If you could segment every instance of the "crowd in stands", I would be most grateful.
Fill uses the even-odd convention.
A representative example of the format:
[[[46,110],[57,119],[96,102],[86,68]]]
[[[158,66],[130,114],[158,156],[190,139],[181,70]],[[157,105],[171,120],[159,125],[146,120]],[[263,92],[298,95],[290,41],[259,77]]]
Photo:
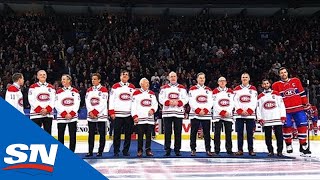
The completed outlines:
[[[138,86],[139,81],[143,76],[151,80],[151,89],[157,93],[162,85],[167,83],[166,77],[170,71],[176,71],[178,75],[178,82],[188,87],[196,83],[196,74],[203,71],[206,75],[206,84],[212,88],[216,87],[218,77],[223,76],[227,78],[229,87],[234,87],[240,83],[240,77],[243,72],[248,72],[251,76],[251,81],[257,88],[263,78],[268,78],[274,81],[278,80],[278,69],[282,66],[287,67],[292,76],[299,77],[310,94],[310,103],[320,105],[320,68],[319,51],[320,34],[319,17],[224,17],[202,16],[187,17],[141,16],[110,15],[105,14],[97,16],[46,16],[40,15],[0,16],[0,94],[3,98],[7,86],[11,81],[11,77],[14,72],[22,72],[26,80],[23,90],[26,99],[29,85],[36,81],[36,72],[42,68],[48,73],[48,81],[58,88],[62,74],[66,73],[71,75],[74,80],[72,85],[80,90],[83,107],[86,89],[91,86],[90,74],[98,71],[102,76],[103,85],[109,87],[119,81],[120,71],[124,69],[129,70],[131,77],[129,81]],[[24,100],[25,108],[29,107],[27,99]]]

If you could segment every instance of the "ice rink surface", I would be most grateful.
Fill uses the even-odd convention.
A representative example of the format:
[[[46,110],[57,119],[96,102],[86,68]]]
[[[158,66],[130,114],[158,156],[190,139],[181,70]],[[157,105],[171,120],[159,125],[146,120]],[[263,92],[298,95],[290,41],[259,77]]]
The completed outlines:
[[[320,141],[311,141],[311,157],[301,157],[299,151],[299,146],[298,141],[293,141],[294,152],[288,155],[284,146],[284,155],[295,158],[280,159],[278,158],[194,158],[162,158],[106,159],[85,159],[85,161],[92,165],[96,169],[111,180],[116,179],[129,179],[136,180],[141,179],[146,180],[159,179],[163,180],[168,179],[188,180],[203,179],[287,179],[297,179],[301,180],[310,179],[320,179]],[[263,140],[254,140],[254,147],[256,152],[267,152],[266,146]],[[86,153],[88,147],[86,142],[77,143],[76,153]],[[189,140],[182,140],[182,151],[190,152]],[[197,140],[197,152],[204,152],[204,140]],[[112,140],[108,140],[106,144],[105,152],[111,151]],[[221,152],[225,152],[224,141],[221,141]],[[237,145],[236,141],[233,141],[233,151],[236,151]],[[164,144],[164,140],[156,140],[159,144]],[[98,145],[96,141],[94,152],[97,152]],[[246,143],[244,143],[244,151],[247,152]],[[213,151],[213,140],[211,144]],[[136,154],[131,154],[131,156],[136,156]],[[274,140],[273,145],[276,146]]]

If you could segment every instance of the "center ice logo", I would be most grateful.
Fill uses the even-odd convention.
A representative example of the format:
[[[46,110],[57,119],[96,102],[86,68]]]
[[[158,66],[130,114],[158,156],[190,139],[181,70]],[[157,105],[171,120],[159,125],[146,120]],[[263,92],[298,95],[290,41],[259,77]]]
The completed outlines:
[[[6,149],[6,154],[9,156],[5,157],[4,158],[4,162],[9,165],[8,166],[2,169],[5,170],[30,169],[43,171],[52,173],[53,172],[58,148],[58,144],[51,144],[49,152],[47,152],[47,150],[44,144],[31,144],[30,147],[28,145],[24,144],[10,144]],[[39,155],[40,159],[38,161],[38,157]]]

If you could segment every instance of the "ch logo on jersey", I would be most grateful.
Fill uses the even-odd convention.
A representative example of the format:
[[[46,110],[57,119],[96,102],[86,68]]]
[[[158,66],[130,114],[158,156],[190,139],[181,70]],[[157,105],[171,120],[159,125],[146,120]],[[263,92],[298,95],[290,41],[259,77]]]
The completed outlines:
[[[150,107],[152,103],[153,102],[149,99],[144,99],[142,100],[141,100],[140,104],[142,105],[140,106],[146,107]]]
[[[196,101],[199,103],[206,103],[207,101],[207,96],[203,95],[200,95],[196,97]]]
[[[23,98],[21,98],[18,100],[18,104],[23,107]]]
[[[119,96],[120,99],[124,101],[127,101],[131,99],[131,97],[130,99],[131,95],[127,93],[121,93]]]
[[[100,101],[100,99],[95,97],[94,97],[90,99],[90,102],[92,106],[94,106],[99,105]]]
[[[251,101],[251,97],[248,95],[242,95],[242,97],[241,95],[239,99],[241,103],[249,103]]]
[[[179,99],[179,94],[177,93],[170,93],[169,92],[168,99]]]
[[[62,103],[63,106],[70,106],[74,105],[74,99],[72,98],[64,98],[61,103]]]
[[[266,103],[265,101],[263,105],[264,109],[271,110],[269,109],[273,109],[277,106],[276,105],[275,101],[266,101]]]
[[[228,99],[220,99],[218,102],[219,106],[224,107],[228,107],[230,104],[230,100]]]
[[[37,97],[38,101],[43,102],[49,101],[50,99],[50,95],[47,93],[40,93]]]
[[[295,89],[293,88],[289,88],[291,89],[286,89],[288,90],[284,91],[284,95],[287,97],[293,96],[296,95]]]

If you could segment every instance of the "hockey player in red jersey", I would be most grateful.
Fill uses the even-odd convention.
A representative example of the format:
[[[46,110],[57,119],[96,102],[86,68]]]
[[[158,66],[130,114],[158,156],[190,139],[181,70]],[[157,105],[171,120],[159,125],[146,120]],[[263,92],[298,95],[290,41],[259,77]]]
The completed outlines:
[[[311,107],[307,112],[308,119],[312,121],[312,123],[310,129],[311,130],[313,130],[314,135],[317,135],[318,133],[318,127],[317,123],[318,119],[318,111],[316,106],[311,106]]]
[[[305,108],[310,106],[307,99],[306,93],[303,88],[301,82],[298,78],[289,78],[287,70],[285,67],[279,68],[279,73],[281,80],[276,82],[272,85],[272,89],[279,92],[283,98],[286,109],[286,117],[287,119],[284,125],[283,130],[283,134],[287,149],[288,154],[293,152],[292,143],[292,133],[293,127],[292,129],[293,124],[291,120],[293,118],[297,126],[299,142],[301,147],[300,150],[303,154],[309,154],[311,153],[308,147],[307,140],[306,142],[307,136],[307,129],[308,125],[306,113],[304,112]]]

